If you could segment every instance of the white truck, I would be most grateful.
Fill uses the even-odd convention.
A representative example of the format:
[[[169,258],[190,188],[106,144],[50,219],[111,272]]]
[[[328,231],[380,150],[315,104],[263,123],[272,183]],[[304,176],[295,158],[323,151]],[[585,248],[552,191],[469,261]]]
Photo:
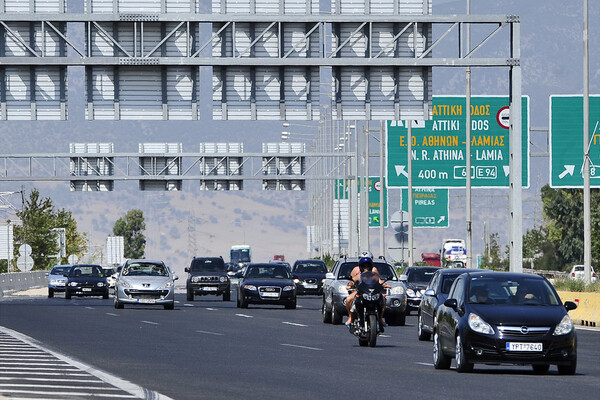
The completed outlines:
[[[444,267],[451,268],[458,268],[465,267],[467,260],[466,245],[465,240],[461,239],[447,239],[443,241],[442,256],[442,262]]]

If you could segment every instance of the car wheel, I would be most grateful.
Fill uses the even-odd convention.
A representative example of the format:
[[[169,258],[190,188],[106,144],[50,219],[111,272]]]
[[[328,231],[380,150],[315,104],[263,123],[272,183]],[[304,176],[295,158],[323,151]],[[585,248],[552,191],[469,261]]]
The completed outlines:
[[[333,325],[338,325],[342,324],[342,314],[338,312],[337,311],[335,307],[336,306],[332,306],[331,317],[331,321]]]
[[[422,316],[420,312],[418,315],[418,339],[421,341],[429,341],[431,337],[430,333],[423,330],[423,325]]]
[[[468,361],[465,353],[464,348],[460,334],[456,335],[456,369],[458,373],[470,372],[473,370],[474,364]]]
[[[227,290],[227,291],[223,293],[223,301],[230,301],[231,299],[231,294],[229,290]]]
[[[575,358],[574,360],[572,360],[570,364],[566,365],[559,365],[557,366],[559,375],[573,375],[576,373],[577,361]]]
[[[248,309],[248,304],[246,300],[242,294],[239,299],[240,308],[246,309],[247,307]]]
[[[405,326],[406,320],[406,313],[403,312],[396,315],[394,319],[394,322],[396,326]]]
[[[54,290],[50,288],[48,290],[48,298],[53,298],[54,296]]]
[[[115,295],[114,304],[114,308],[117,309],[123,309],[124,307],[123,303],[119,302],[119,301]]]
[[[434,331],[433,338],[433,361],[435,369],[450,369],[451,359],[444,354],[441,348],[441,345],[437,331]]]
[[[294,302],[285,305],[285,308],[288,309],[296,309],[297,304],[296,301],[292,301]]]
[[[71,293],[67,290],[65,292],[65,299],[66,299],[70,300],[72,296],[71,297]]]
[[[174,308],[174,301],[170,303],[164,305],[164,309],[167,310],[173,310]]]
[[[194,301],[194,295],[193,291],[189,290],[187,290],[187,295],[186,300],[189,301]]]
[[[322,317],[323,323],[331,323],[332,321],[332,317],[331,313],[327,310],[327,306],[325,300],[325,298],[323,298],[322,307]]]
[[[109,297],[109,293],[108,288],[103,294],[102,298],[104,299],[108,299]]]
[[[537,374],[543,374],[549,371],[550,365],[548,364],[536,364],[532,365],[532,367],[533,371]]]

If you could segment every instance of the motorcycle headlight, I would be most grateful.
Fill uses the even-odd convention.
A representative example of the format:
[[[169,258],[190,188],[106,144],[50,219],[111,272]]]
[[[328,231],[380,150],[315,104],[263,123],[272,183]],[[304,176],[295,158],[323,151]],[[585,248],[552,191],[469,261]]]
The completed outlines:
[[[123,279],[119,279],[117,282],[118,285],[122,287],[127,288],[131,287],[131,286],[128,281],[127,281]]]
[[[345,284],[342,284],[338,285],[338,293],[346,294],[346,295],[348,294],[347,285]]]
[[[368,301],[375,301],[379,300],[380,296],[380,294],[378,293],[371,294],[367,293],[363,293],[362,295],[363,299],[367,300]]]
[[[97,285],[99,287],[103,287],[105,284],[102,282],[98,282]]]
[[[257,291],[257,290],[256,286],[252,285],[244,285],[244,289],[251,291]]]
[[[294,286],[285,286],[284,288],[283,286],[283,291],[289,291],[294,290]]]
[[[494,331],[490,324],[484,321],[481,317],[474,313],[470,313],[468,319],[469,326],[473,331],[484,334],[493,335]]]
[[[173,282],[171,281],[169,281],[167,282],[160,287],[159,286],[159,290],[161,289],[165,289],[173,287]]]
[[[401,286],[395,286],[390,289],[390,294],[393,295],[400,295],[404,294],[404,288]]]
[[[416,296],[415,295],[415,293],[413,289],[408,288],[406,291],[407,296],[412,297]]]
[[[573,329],[573,323],[571,319],[568,315],[565,315],[559,324],[555,327],[553,335],[555,336],[564,335],[570,333]]]

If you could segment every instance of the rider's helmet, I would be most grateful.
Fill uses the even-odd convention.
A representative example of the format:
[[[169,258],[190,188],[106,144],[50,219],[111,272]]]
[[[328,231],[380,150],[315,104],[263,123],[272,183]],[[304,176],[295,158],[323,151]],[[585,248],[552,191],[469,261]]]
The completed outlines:
[[[360,254],[358,266],[363,272],[365,268],[369,268],[373,266],[373,258],[372,254],[368,251],[364,251]]]

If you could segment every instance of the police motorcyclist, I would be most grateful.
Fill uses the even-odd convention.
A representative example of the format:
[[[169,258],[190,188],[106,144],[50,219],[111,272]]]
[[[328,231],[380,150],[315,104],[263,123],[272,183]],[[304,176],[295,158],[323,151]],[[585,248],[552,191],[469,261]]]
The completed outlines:
[[[354,322],[355,316],[354,301],[356,297],[356,292],[354,291],[360,282],[360,277],[363,272],[370,272],[377,277],[384,288],[390,288],[391,286],[382,280],[378,271],[373,262],[373,257],[371,253],[367,251],[363,251],[360,256],[358,265],[351,270],[351,281],[348,283],[347,288],[350,293],[346,298],[346,307],[348,312],[349,318],[346,323],[348,327]],[[383,318],[385,307],[385,301],[381,302],[379,312],[380,318],[379,325],[382,332],[385,325],[385,322]]]

